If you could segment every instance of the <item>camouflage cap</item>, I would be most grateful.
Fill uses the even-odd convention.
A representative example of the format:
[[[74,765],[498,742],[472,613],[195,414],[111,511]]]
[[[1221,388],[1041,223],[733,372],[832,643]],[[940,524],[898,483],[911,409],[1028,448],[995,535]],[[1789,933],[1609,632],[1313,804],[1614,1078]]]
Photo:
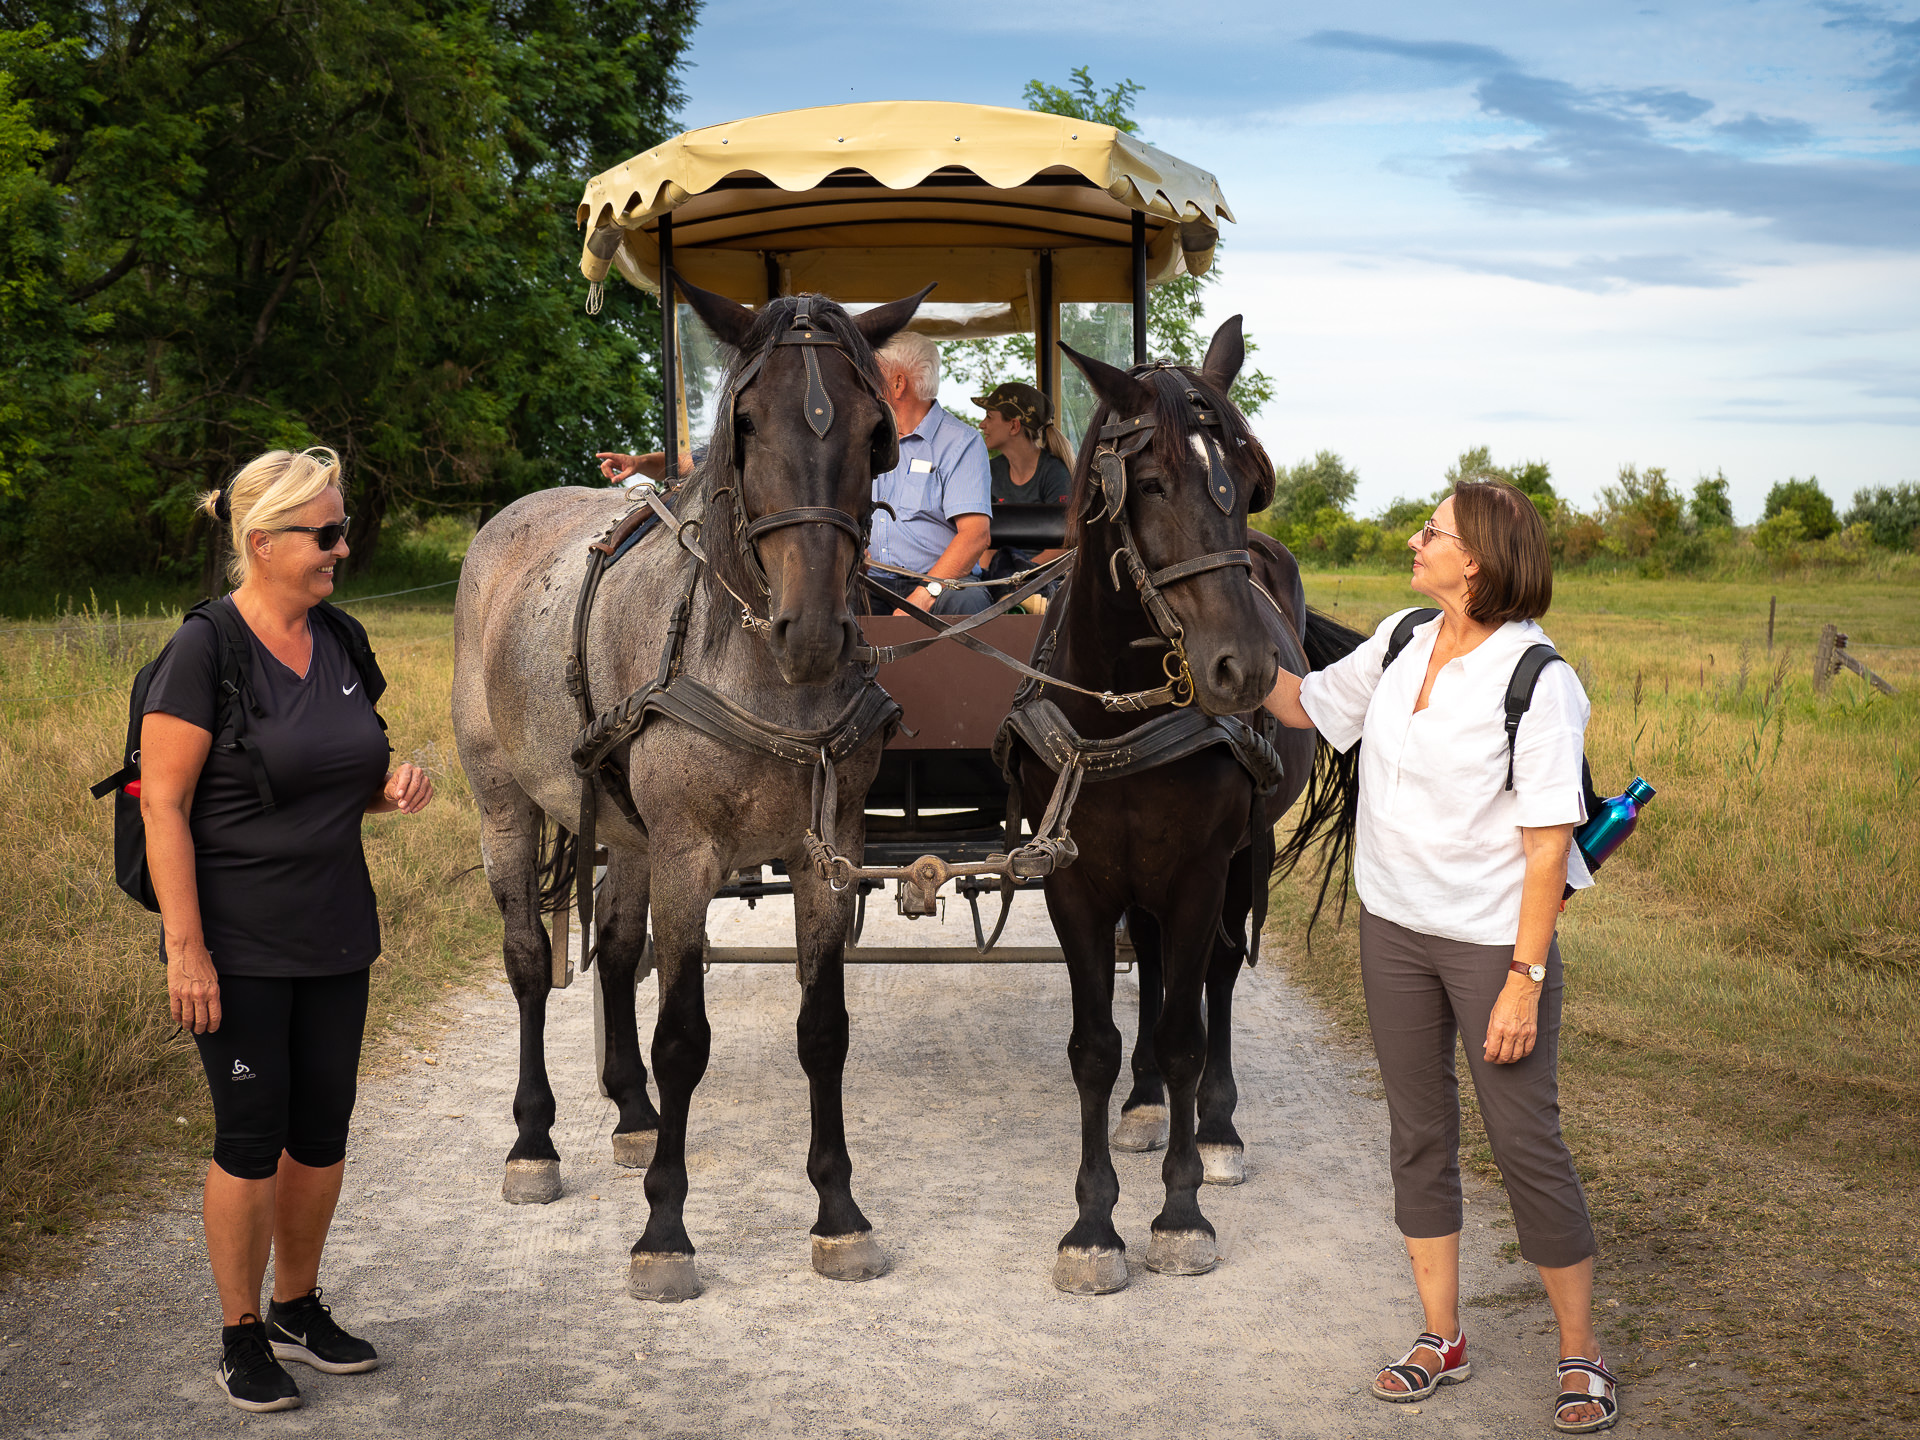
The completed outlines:
[[[1029,434],[1036,435],[1051,418],[1051,407],[1041,392],[1033,386],[1019,382],[1006,382],[997,386],[985,396],[970,397],[972,403],[984,410],[996,410],[1009,417],[1016,416],[1022,419]]]

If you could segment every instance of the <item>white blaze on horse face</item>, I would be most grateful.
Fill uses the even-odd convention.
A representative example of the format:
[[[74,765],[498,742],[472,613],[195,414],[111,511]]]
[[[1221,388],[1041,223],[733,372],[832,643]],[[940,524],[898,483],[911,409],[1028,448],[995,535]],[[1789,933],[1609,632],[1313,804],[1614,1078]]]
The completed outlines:
[[[1201,436],[1196,433],[1189,433],[1188,442],[1196,457],[1203,466],[1209,465],[1209,458]]]

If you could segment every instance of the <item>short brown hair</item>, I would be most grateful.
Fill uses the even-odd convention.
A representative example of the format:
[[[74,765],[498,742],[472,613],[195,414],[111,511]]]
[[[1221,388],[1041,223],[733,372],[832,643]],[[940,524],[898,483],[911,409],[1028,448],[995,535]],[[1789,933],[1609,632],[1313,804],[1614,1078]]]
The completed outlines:
[[[1548,536],[1539,512],[1526,494],[1505,481],[1460,481],[1451,491],[1462,544],[1480,567],[1471,586],[1466,609],[1469,617],[1482,624],[1497,625],[1514,620],[1533,620],[1547,613],[1552,601],[1552,571]]]

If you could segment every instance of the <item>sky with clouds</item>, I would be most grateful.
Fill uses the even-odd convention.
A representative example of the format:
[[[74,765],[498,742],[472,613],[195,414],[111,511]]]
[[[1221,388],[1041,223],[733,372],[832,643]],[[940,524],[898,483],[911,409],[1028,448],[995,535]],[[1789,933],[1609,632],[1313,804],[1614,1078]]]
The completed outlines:
[[[1858,487],[1920,480],[1920,4],[1708,0],[1663,5],[1162,3],[982,0],[936,12],[858,0],[803,10],[769,0],[707,0],[686,75],[688,126],[809,105],[909,97],[1017,105],[1029,77],[1063,83],[1073,66],[1145,86],[1134,108],[1146,139],[1216,173],[1240,223],[1224,227],[1223,282],[1209,294],[1210,319],[1242,311],[1277,395],[1255,424],[1276,459],[1335,449],[1359,470],[1362,509],[1433,490],[1458,451],[1486,443],[1499,461],[1545,458],[1562,493],[1589,502],[1622,464],[1661,465],[1682,483],[1724,469],[1741,520],[1753,520],[1774,481],[1814,473],[1843,506]]]

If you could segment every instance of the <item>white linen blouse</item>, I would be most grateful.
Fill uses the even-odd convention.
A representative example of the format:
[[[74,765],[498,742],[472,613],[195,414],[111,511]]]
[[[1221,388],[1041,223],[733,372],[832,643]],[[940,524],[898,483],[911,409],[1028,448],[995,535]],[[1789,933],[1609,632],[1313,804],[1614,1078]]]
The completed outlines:
[[[1522,828],[1585,822],[1586,809],[1581,765],[1590,704],[1570,664],[1549,664],[1541,673],[1513,751],[1513,790],[1505,789],[1508,762],[1504,699],[1513,668],[1529,645],[1551,642],[1536,622],[1507,622],[1471,652],[1449,662],[1438,671],[1427,709],[1414,713],[1440,624],[1439,616],[1414,628],[1411,640],[1389,668],[1381,669],[1389,639],[1404,610],[1386,618],[1369,640],[1337,663],[1303,678],[1299,701],[1325,740],[1342,753],[1362,739],[1354,871],[1357,893],[1369,912],[1414,931],[1468,943],[1504,946],[1516,944],[1525,869]],[[1568,881],[1578,890],[1594,883],[1576,845],[1568,858]]]

